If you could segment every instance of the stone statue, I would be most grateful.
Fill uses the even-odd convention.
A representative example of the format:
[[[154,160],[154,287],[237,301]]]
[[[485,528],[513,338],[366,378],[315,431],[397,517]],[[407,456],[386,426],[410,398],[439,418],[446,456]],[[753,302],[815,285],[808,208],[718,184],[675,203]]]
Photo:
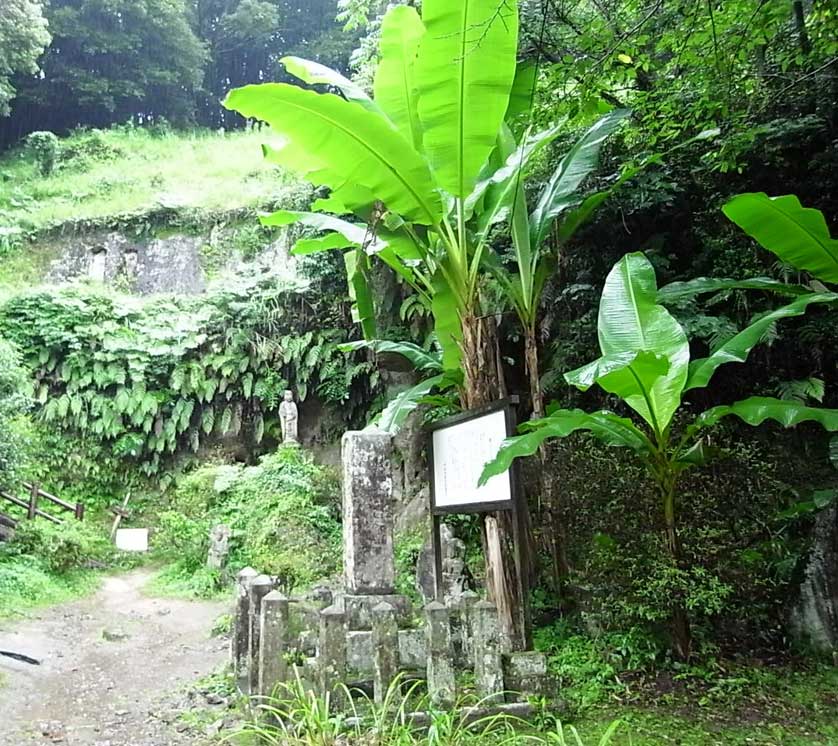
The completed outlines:
[[[212,528],[210,534],[210,545],[207,558],[207,567],[210,569],[220,570],[225,566],[229,551],[229,541],[231,533],[230,527],[220,523]]]
[[[284,444],[294,443],[298,443],[298,408],[294,400],[293,392],[290,390],[285,390],[283,401],[280,405],[279,411],[283,441]]]

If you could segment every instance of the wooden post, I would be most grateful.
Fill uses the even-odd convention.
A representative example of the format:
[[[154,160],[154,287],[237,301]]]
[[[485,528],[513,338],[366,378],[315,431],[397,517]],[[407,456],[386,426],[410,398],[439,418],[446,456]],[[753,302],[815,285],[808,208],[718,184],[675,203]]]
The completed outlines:
[[[31,520],[35,518],[37,514],[37,509],[39,493],[39,489],[37,483],[31,486],[27,517]]]
[[[75,510],[75,518],[79,521],[83,521],[85,512],[85,505],[81,503],[76,503]]]

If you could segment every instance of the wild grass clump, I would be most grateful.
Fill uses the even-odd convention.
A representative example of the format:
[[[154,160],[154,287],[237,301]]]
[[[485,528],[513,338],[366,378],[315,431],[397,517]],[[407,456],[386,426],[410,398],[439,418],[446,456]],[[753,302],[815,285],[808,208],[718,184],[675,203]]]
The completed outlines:
[[[342,707],[335,707],[332,697],[319,697],[298,678],[294,682],[280,685],[272,697],[266,699],[255,708],[250,722],[240,731],[227,737],[225,741],[235,744],[275,746],[402,746],[522,746],[527,743],[536,746],[608,746],[621,725],[619,721],[612,722],[598,739],[583,740],[577,731],[542,713],[532,722],[504,713],[480,715],[487,702],[464,698],[448,711],[433,707],[422,682],[410,682],[399,676],[390,686],[381,703],[377,704],[365,694],[342,687],[336,691]]]

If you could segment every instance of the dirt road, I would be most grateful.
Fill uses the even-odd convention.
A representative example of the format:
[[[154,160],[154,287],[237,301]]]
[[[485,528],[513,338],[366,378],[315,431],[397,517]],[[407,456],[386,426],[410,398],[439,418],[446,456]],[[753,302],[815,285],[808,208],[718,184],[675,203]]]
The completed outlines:
[[[0,657],[0,746],[24,746],[37,743],[106,746],[177,746],[201,743],[178,723],[175,703],[179,689],[214,670],[226,659],[226,643],[209,636],[214,620],[228,609],[225,604],[147,598],[140,591],[151,575],[146,569],[106,579],[97,595],[79,602],[38,611],[33,619],[0,627],[0,649],[16,651],[43,661],[37,668]]]

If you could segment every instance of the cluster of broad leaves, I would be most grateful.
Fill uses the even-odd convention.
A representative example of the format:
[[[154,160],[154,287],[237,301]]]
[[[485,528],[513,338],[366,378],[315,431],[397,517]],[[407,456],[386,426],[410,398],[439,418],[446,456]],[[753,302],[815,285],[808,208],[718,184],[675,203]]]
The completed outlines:
[[[425,0],[421,15],[411,6],[393,6],[383,18],[380,33],[380,61],[375,74],[373,97],[338,73],[313,62],[289,56],[283,59],[287,71],[309,85],[327,85],[343,94],[321,93],[290,84],[272,83],[235,89],[224,104],[245,116],[267,121],[282,140],[264,148],[267,158],[330,190],[329,197],[315,201],[310,212],[281,211],[262,219],[267,226],[300,223],[325,232],[324,236],[302,240],[294,250],[299,254],[332,249],[343,249],[357,317],[367,339],[376,339],[375,301],[367,280],[372,256],[387,264],[431,312],[446,371],[460,367],[463,324],[477,313],[482,279],[493,273],[524,325],[531,325],[550,265],[542,246],[557,220],[565,241],[607,195],[582,200],[578,189],[597,164],[600,147],[628,115],[624,110],[611,111],[590,127],[559,163],[530,210],[522,180],[532,159],[561,134],[561,126],[515,133],[509,125],[528,105],[534,79],[528,69],[517,69],[518,13],[517,2]],[[493,248],[492,236],[501,225],[509,228],[515,254],[506,264]]]
[[[794,195],[773,198],[761,193],[740,194],[724,206],[725,215],[783,261],[814,276],[809,286],[792,286],[766,277],[743,281],[702,278],[657,289],[654,269],[642,253],[629,254],[618,262],[608,276],[601,297],[598,320],[598,337],[602,357],[564,376],[568,383],[584,391],[595,384],[617,397],[643,419],[644,427],[608,411],[589,413],[579,410],[552,409],[547,418],[523,426],[527,433],[506,440],[496,459],[485,468],[483,480],[507,470],[516,457],[533,454],[546,439],[586,429],[610,446],[630,448],[646,462],[657,480],[669,470],[675,471],[704,463],[709,455],[701,431],[732,415],[755,427],[770,419],[788,428],[806,421],[817,422],[829,431],[838,431],[838,411],[810,407],[799,401],[756,396],[732,404],[713,407],[695,416],[679,439],[671,439],[671,424],[689,390],[707,387],[720,365],[745,362],[753,348],[762,341],[771,325],[781,320],[804,315],[811,306],[838,305],[838,295],[822,284],[838,282],[838,241],[830,236],[824,216],[817,210],[804,208]],[[773,291],[794,297],[791,302],[758,317],[704,358],[691,359],[687,334],[663,304],[687,296],[733,288]]]
[[[199,299],[157,299],[148,301],[119,298],[101,291],[80,289],[40,290],[11,298],[0,310],[0,326],[3,336],[16,344],[34,375],[34,394],[39,417],[47,426],[91,436],[111,446],[114,456],[137,460],[146,474],[159,474],[168,457],[198,451],[202,444],[223,435],[241,435],[257,446],[266,434],[278,429],[277,410],[284,389],[292,386],[301,400],[314,391],[322,400],[339,408],[349,424],[360,417],[377,385],[378,374],[370,363],[339,351],[338,345],[347,341],[347,329],[317,329],[321,319],[299,312],[309,301],[303,288],[279,287],[274,278],[244,280],[224,286]]]

